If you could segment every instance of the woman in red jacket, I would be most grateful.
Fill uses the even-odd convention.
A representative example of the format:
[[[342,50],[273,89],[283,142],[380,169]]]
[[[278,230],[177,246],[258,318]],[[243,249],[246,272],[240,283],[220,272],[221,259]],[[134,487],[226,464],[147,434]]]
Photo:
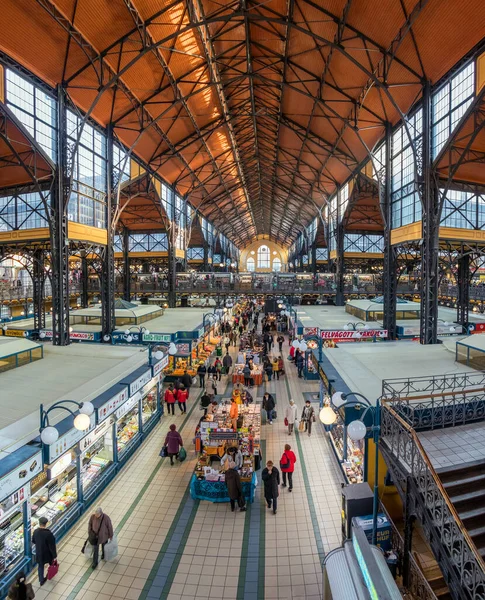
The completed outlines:
[[[178,404],[182,414],[186,414],[186,403],[188,396],[188,391],[183,387],[182,387],[178,390],[177,394],[177,398]]]
[[[280,466],[282,474],[283,480],[282,487],[286,487],[286,480],[288,475],[289,492],[292,492],[293,486],[292,478],[294,470],[294,466],[297,460],[296,457],[289,444],[285,444],[285,450],[280,461]]]
[[[175,395],[175,391],[173,387],[173,384],[170,384],[168,388],[167,388],[165,392],[164,399],[167,405],[167,414],[170,414],[174,415],[174,407],[176,400]]]

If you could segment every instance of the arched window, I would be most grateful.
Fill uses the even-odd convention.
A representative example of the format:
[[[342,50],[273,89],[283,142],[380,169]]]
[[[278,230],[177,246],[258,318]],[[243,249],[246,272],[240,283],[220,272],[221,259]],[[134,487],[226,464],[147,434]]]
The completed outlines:
[[[258,248],[258,268],[261,269],[269,269],[270,267],[270,252],[269,248],[265,245],[263,245]]]
[[[249,257],[246,262],[246,267],[248,272],[254,272],[255,270],[255,262],[254,258],[250,257]]]
[[[277,257],[273,259],[272,268],[273,272],[280,272],[281,270],[281,262],[280,258],[277,258]]]

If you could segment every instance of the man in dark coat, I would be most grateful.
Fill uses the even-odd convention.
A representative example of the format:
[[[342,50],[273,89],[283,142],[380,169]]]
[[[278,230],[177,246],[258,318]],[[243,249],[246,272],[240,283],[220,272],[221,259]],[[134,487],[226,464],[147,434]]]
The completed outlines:
[[[298,377],[301,378],[303,377],[304,359],[303,354],[301,353],[299,353],[297,358],[296,359],[296,364],[298,371]]]
[[[54,535],[47,527],[48,519],[42,516],[39,520],[39,528],[33,531],[32,542],[35,546],[35,552],[38,565],[38,574],[40,585],[43,586],[46,580],[45,575],[45,564],[52,564],[57,557],[56,541]]]
[[[226,354],[223,359],[223,366],[227,375],[229,375],[233,362],[232,358],[229,353],[226,353]]]
[[[264,495],[269,509],[273,508],[273,514],[276,514],[277,510],[277,500],[279,493],[280,476],[278,469],[274,466],[272,461],[268,461],[266,468],[262,472],[262,479],[264,483]]]
[[[229,467],[225,474],[225,481],[228,491],[231,507],[231,511],[235,512],[236,500],[241,512],[246,511],[245,502],[242,492],[242,485],[239,474],[235,469],[235,463],[232,461],[228,462]]]
[[[207,371],[205,364],[201,364],[198,368],[197,372],[199,376],[200,386],[200,388],[203,388],[205,384],[205,378]]]
[[[190,393],[190,388],[192,384],[192,378],[185,369],[184,374],[181,378],[181,382],[185,388],[187,392],[187,397],[189,397]]]
[[[262,408],[266,411],[269,424],[272,424],[273,415],[273,411],[275,407],[275,402],[273,396],[267,392],[266,392],[263,397],[262,404]]]

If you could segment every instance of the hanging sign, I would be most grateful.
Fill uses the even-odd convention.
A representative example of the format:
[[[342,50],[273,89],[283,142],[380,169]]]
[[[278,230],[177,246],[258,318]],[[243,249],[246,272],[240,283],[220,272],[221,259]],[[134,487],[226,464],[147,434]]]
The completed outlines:
[[[90,417],[90,425],[85,431],[80,431],[74,427],[66,432],[65,434],[59,436],[58,440],[54,443],[47,446],[47,462],[50,464],[59,457],[75,446],[88,432],[94,429],[95,425],[95,412]]]
[[[139,401],[141,397],[141,392],[138,392],[133,396],[118,409],[115,414],[117,421],[121,418],[131,410]]]
[[[100,425],[93,431],[87,435],[84,439],[79,442],[79,448],[82,453],[87,449],[98,439],[107,433],[110,429],[111,425],[110,421],[106,421]]]
[[[99,422],[101,422],[108,418],[112,413],[128,399],[128,388],[126,387],[112,398],[104,404],[98,409],[98,418]]]
[[[153,370],[149,369],[135,381],[129,384],[129,396],[131,397],[150,381],[152,377],[152,371]]]
[[[22,338],[27,337],[28,332],[23,330],[6,329],[8,330],[4,331],[4,335],[8,337],[17,337]]]
[[[382,338],[387,338],[388,334],[388,330],[383,330],[377,329],[373,330],[369,329],[370,330],[356,330],[358,331],[350,330],[351,331],[343,330],[325,331],[321,331],[321,337],[325,339],[340,339],[344,340],[347,339],[351,340],[356,339],[372,339],[374,336]]]
[[[306,336],[317,336],[318,334],[318,328],[316,327],[304,327],[303,330],[303,335]]]
[[[74,340],[95,341],[95,334],[86,332],[76,332],[74,331],[69,333],[69,337]],[[45,333],[45,338],[53,338],[53,332],[46,330],[41,330],[40,334],[41,333]]]
[[[171,334],[160,334],[154,333],[146,334],[144,333],[142,337],[142,341],[144,342],[163,343],[170,343],[171,341]]]
[[[177,351],[177,355],[188,355],[190,352],[190,345],[187,343],[178,343],[177,345],[176,343]]]
[[[0,498],[3,499],[9,497],[22,487],[28,482],[41,472],[43,468],[42,451],[40,450],[35,455],[14,469],[9,473],[0,479]]]
[[[152,373],[153,377],[156,377],[168,364],[169,360],[169,356],[165,355],[162,359],[152,366]]]

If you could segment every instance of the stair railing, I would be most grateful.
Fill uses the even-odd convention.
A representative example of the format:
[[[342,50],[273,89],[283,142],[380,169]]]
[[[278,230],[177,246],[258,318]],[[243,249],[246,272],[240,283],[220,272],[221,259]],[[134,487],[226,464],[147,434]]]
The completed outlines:
[[[449,498],[443,485],[433,467],[415,431],[392,407],[387,401],[383,401],[381,416],[381,443],[388,454],[406,470],[411,478],[425,508],[427,515],[439,533],[441,549],[446,555],[447,561],[453,565],[453,576],[458,579],[461,590],[469,600],[485,599],[485,563]]]

